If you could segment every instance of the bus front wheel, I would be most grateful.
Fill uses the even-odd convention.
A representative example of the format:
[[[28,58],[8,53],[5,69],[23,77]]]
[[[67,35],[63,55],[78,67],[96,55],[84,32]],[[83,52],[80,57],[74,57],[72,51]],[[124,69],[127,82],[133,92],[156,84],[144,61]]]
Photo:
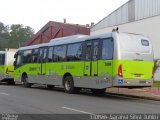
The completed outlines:
[[[29,88],[30,88],[32,84],[28,82],[28,76],[27,75],[23,75],[22,78],[23,83],[24,87]]]
[[[74,93],[75,90],[74,85],[73,78],[70,76],[66,76],[64,79],[64,86],[65,92],[70,93]]]

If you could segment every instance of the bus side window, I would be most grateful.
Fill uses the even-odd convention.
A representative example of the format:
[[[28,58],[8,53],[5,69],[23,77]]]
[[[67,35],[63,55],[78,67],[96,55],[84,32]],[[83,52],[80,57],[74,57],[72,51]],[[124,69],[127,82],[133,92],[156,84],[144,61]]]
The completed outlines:
[[[98,58],[98,54],[99,50],[98,52],[99,46],[99,42],[97,41],[93,41],[93,60],[97,60]]]
[[[41,63],[42,61],[43,49],[41,48],[39,48],[39,53],[38,58],[38,62]]]
[[[24,60],[23,58],[25,64],[26,63],[31,63],[32,61],[32,50],[28,50],[24,51],[24,55],[23,53],[24,56]]]
[[[87,42],[86,45],[86,60],[91,60],[91,44],[92,46],[91,42]]]
[[[58,46],[54,47],[54,52],[53,61],[58,62],[65,61],[66,59],[66,45],[60,45],[62,46]]]
[[[0,65],[2,65],[2,54],[0,54]]]
[[[49,49],[48,58],[48,62],[52,62],[53,60],[53,47],[50,47]]]
[[[38,49],[34,49],[32,52],[32,62],[35,63],[37,62],[38,58]]]
[[[114,48],[113,39],[111,38],[106,38],[108,39],[104,39],[102,45],[102,59],[105,60],[109,60],[113,59],[113,54]]]
[[[77,61],[82,60],[82,43],[77,43],[73,44],[69,44],[68,46],[67,53],[67,61]]]
[[[40,48],[39,51],[39,56],[38,54],[39,58],[38,56],[38,62],[41,63],[45,63],[47,59],[47,52],[48,48],[46,47],[42,47],[44,48]]]
[[[47,49],[48,51],[47,47],[43,49],[43,51],[42,62],[45,63],[47,59]]]
[[[2,54],[2,65],[6,64],[5,63],[5,54]]]

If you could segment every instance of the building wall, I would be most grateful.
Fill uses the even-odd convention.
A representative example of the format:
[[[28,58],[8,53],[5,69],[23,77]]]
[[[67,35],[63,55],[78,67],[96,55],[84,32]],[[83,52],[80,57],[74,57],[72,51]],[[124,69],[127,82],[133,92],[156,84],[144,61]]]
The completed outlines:
[[[158,15],[160,15],[160,0],[135,0],[135,20],[138,20],[143,19],[148,17],[152,17]]]
[[[127,24],[123,24],[118,26],[119,28],[119,32],[125,32],[141,34],[148,36],[149,36],[152,42],[153,46],[154,54],[154,58],[156,59],[160,58],[160,29],[159,31],[160,25],[160,16],[155,16],[157,17],[152,17],[150,18],[137,21],[128,23]],[[116,28],[116,26],[112,27],[108,27],[101,29],[95,31],[91,30],[91,35],[96,35],[108,32],[111,32],[113,28]],[[155,75],[155,79],[158,80],[160,80],[160,68],[159,68],[156,73]]]
[[[140,20],[145,18],[149,18],[155,16],[160,15],[160,0],[131,0],[129,1],[113,12],[96,24],[92,29],[92,31],[94,31],[100,29],[117,25],[119,25],[131,22]]]
[[[128,3],[126,3],[126,4],[122,6],[106,17],[96,24],[92,29],[93,30],[102,29],[103,28],[112,26],[120,24],[127,23],[128,21]]]

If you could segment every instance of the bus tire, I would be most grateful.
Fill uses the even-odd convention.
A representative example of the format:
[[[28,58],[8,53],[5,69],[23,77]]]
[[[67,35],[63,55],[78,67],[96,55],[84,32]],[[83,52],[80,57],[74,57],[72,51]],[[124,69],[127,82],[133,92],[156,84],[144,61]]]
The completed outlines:
[[[66,93],[74,93],[75,91],[73,79],[71,76],[66,76],[64,79],[64,88]]]
[[[52,90],[54,87],[54,85],[47,85],[47,89]]]
[[[30,88],[32,84],[28,82],[28,76],[27,75],[23,75],[22,78],[23,84],[25,88]]]
[[[104,94],[106,90],[106,88],[102,89],[91,89],[92,93],[95,94]]]

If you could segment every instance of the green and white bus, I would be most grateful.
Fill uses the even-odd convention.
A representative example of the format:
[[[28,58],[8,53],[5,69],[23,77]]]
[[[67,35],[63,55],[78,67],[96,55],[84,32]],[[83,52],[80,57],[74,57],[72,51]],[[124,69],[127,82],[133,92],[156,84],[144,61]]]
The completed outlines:
[[[4,51],[0,51],[0,82],[7,82],[9,84],[14,84],[13,76],[14,68],[13,64],[14,62],[14,54],[16,53],[16,49],[7,49]]]
[[[153,81],[153,70],[154,66],[152,44],[148,37],[141,35],[125,33],[112,32],[101,35],[93,36],[77,35],[73,36],[54,39],[48,43],[30,46],[23,47],[19,48],[17,53],[15,56],[16,60],[15,65],[14,77],[15,81],[23,82],[25,87],[30,87],[34,84],[45,84],[48,88],[52,88],[55,86],[63,86],[66,92],[71,93],[82,88],[92,89],[91,90],[96,93],[100,93],[105,92],[106,88],[113,87],[126,87],[130,88],[137,87],[148,87],[152,85]]]

